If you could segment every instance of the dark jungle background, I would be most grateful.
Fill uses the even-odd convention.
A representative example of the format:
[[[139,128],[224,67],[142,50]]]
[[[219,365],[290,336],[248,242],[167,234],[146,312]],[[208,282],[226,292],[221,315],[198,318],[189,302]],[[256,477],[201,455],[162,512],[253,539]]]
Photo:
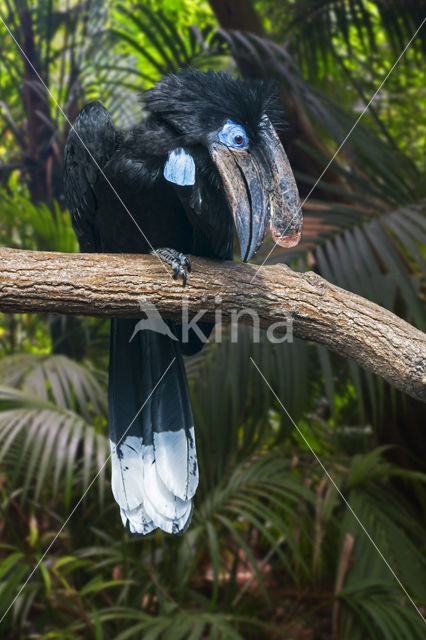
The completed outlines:
[[[0,613],[1,617],[87,488],[86,496],[0,625],[4,639],[165,639],[411,640],[425,638],[423,621],[249,360],[251,354],[418,607],[426,607],[424,407],[371,374],[309,342],[252,345],[250,330],[241,331],[238,344],[212,344],[186,363],[191,387],[201,474],[192,525],[185,535],[177,538],[158,532],[144,539],[132,538],[124,531],[110,489],[108,465],[90,485],[108,455],[106,408],[108,320],[35,314],[0,316]],[[0,16],[34,66],[29,65],[0,21],[0,244],[23,249],[79,251],[62,196],[63,147],[69,128],[56,100],[72,122],[85,102],[100,98],[120,127],[129,127],[142,116],[138,95],[165,73],[188,67],[223,69],[234,75],[276,78],[288,126],[282,135],[303,199],[306,195],[304,241],[294,251],[275,251],[268,262],[285,261],[300,271],[312,269],[338,285],[369,298],[423,329],[425,324],[426,233],[424,164],[426,87],[424,79],[425,28],[421,30],[311,195],[311,188],[426,15],[423,0],[182,0],[125,2],[89,0],[0,0]],[[257,261],[272,247],[269,239]]]

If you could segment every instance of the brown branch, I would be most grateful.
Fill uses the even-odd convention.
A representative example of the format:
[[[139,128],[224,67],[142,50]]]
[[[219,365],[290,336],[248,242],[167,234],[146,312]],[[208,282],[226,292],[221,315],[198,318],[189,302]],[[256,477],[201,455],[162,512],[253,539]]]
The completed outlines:
[[[335,587],[335,593],[336,599],[333,604],[332,615],[332,634],[333,640],[338,640],[338,627],[340,603],[338,596],[343,587],[345,578],[349,567],[351,556],[355,542],[355,538],[350,533],[346,533],[341,553],[337,571]]]
[[[294,336],[321,343],[331,350],[358,363],[361,367],[380,375],[397,388],[418,399],[426,401],[426,335],[385,309],[361,297],[333,285],[313,272],[301,274],[284,265],[264,266],[258,273],[255,265],[192,258],[193,268],[185,288],[166,273],[169,269],[154,256],[113,254],[68,254],[26,251],[0,248],[0,311],[11,313],[40,312],[125,317],[144,317],[140,310],[140,300],[150,300],[166,318],[182,321],[182,300],[186,297],[191,316],[204,310],[203,321],[215,320],[215,311],[220,310],[223,323],[227,323],[239,311],[251,309],[258,315],[261,326],[277,334],[285,329],[284,321],[291,317]],[[252,323],[252,315],[241,316],[241,322]]]

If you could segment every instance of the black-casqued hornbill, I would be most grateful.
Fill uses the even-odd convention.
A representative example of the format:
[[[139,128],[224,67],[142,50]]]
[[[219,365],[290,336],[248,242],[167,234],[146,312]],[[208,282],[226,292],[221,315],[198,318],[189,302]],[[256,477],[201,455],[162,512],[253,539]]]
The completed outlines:
[[[302,220],[297,189],[288,161],[274,127],[277,111],[275,89],[264,82],[233,80],[228,74],[193,70],[166,76],[142,96],[146,116],[141,124],[128,131],[115,130],[110,114],[99,102],[89,103],[79,114],[68,136],[64,164],[65,194],[81,250],[87,252],[149,253],[154,247],[162,260],[172,266],[174,273],[185,281],[190,265],[185,253],[221,259],[232,259],[234,227],[238,236],[242,261],[249,261],[262,242],[269,222],[274,241],[284,246],[294,246],[300,240]],[[182,533],[191,521],[192,501],[198,482],[198,474],[193,421],[182,354],[195,352],[203,346],[197,335],[191,333],[187,345],[163,333],[147,330],[134,333],[135,320],[113,318],[111,328],[109,383],[109,426],[112,468],[112,491],[119,505],[123,523],[131,533],[146,534],[157,528],[170,533]],[[175,336],[179,336],[179,328],[170,324]],[[207,334],[212,325],[205,325]]]

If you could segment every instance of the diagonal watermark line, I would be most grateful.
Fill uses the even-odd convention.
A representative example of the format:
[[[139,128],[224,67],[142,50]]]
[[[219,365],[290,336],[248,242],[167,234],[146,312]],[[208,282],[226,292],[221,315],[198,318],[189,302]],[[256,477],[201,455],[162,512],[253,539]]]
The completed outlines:
[[[251,361],[278,402],[311,452],[333,486],[367,537],[403,591],[410,602],[416,610],[424,623],[426,624],[426,620],[410,595],[383,554],[354,510],[347,500],[326,468],[318,456],[301,430],[295,422],[278,396],[256,363],[250,355]]]
[[[0,620],[0,625],[26,586],[41,564],[68,523],[103,470],[111,457],[111,452],[98,471],[81,497],[47,548],[31,572],[13,600],[3,615]],[[139,415],[161,382],[176,359],[174,356],[173,358],[136,414],[117,443],[119,445]]]
[[[382,88],[385,83],[409,48],[426,21],[425,17],[415,32],[380,84],[359,116],[331,158],[295,213],[292,216],[283,234],[283,236],[290,226],[294,218],[302,209],[316,187],[321,180],[336,157],[339,153],[354,130]],[[278,243],[274,243],[272,248],[259,266],[250,283],[251,284],[257,276],[259,272],[275,249]]]
[[[151,249],[153,254],[155,255],[162,265],[168,275],[172,276],[162,260],[158,255],[157,251],[153,246],[134,217],[113,185],[90,151],[62,108],[34,66],[29,58],[16,39],[1,15],[0,14],[0,19],[13,41],[40,81],[59,110],[66,121],[74,131],[75,134],[98,170],[101,174],[137,228]]]

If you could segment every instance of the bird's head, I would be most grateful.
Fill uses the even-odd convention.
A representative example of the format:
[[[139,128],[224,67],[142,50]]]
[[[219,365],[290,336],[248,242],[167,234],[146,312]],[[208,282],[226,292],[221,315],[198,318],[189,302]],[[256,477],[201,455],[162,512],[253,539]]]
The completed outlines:
[[[180,186],[197,185],[197,148],[204,147],[218,171],[228,206],[233,218],[239,241],[242,261],[249,261],[262,242],[269,222],[274,242],[285,247],[293,247],[299,242],[302,230],[302,215],[297,188],[287,157],[274,127],[279,113],[275,86],[261,81],[234,80],[227,74],[210,71],[205,73],[193,69],[174,75],[167,75],[143,96],[145,107],[152,115],[153,122],[167,128],[167,138],[173,140],[163,172],[166,179]]]

